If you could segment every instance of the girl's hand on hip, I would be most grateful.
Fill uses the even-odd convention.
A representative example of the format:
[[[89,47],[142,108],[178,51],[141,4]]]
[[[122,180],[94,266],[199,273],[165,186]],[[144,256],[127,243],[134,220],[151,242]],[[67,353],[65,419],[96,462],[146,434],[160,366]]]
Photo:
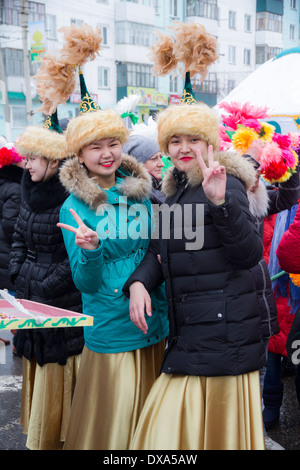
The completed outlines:
[[[76,212],[72,209],[69,209],[71,213],[78,225],[78,228],[62,223],[57,223],[57,226],[61,228],[69,231],[75,233],[75,241],[76,245],[77,245],[83,249],[90,250],[96,250],[99,246],[99,238],[97,233],[86,226]]]

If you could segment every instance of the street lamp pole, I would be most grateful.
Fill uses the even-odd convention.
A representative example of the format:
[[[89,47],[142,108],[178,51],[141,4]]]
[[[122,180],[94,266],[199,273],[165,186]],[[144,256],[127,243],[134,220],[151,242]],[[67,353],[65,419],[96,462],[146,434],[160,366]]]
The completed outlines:
[[[26,97],[26,102],[27,120],[27,124],[32,124],[33,121],[32,116],[32,99],[31,94],[30,71],[29,61],[28,38],[28,27],[27,16],[25,6],[25,0],[22,0],[22,10],[21,14],[22,18],[22,40],[23,46],[24,68],[25,87]]]

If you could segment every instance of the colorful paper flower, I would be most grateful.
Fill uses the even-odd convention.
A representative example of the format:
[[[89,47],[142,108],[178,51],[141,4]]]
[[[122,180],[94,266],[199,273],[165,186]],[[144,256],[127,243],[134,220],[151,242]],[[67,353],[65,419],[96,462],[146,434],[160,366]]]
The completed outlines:
[[[261,123],[261,127],[258,132],[258,135],[261,140],[265,142],[269,142],[271,141],[274,134],[275,128],[275,127],[267,123]]]
[[[281,161],[282,157],[282,152],[279,146],[276,142],[267,142],[269,143],[265,144],[263,148],[261,153],[260,160],[261,169],[264,170],[268,165],[271,161],[275,163],[279,163]]]
[[[261,121],[269,118],[267,108],[253,106],[249,103],[241,104],[234,102],[230,103],[220,103],[219,107],[227,112],[227,115],[222,115],[222,125],[220,125],[220,139],[221,149],[225,150],[229,149],[228,136],[231,141],[231,147],[242,155],[247,153],[251,146],[254,157],[259,162],[262,177],[271,184],[284,182],[288,180],[296,169],[299,161],[300,149],[300,134],[296,133],[291,133],[284,135],[275,132],[275,127],[267,122]],[[252,143],[256,141],[261,143],[261,150],[255,153]]]
[[[300,134],[296,132],[291,132],[287,135],[290,137],[291,141],[291,143],[292,147],[297,148],[299,148],[300,146]]]
[[[238,152],[242,154],[246,153],[249,148],[250,148],[253,141],[258,139],[258,134],[250,128],[241,127],[240,126],[234,134],[232,140],[233,146]]]

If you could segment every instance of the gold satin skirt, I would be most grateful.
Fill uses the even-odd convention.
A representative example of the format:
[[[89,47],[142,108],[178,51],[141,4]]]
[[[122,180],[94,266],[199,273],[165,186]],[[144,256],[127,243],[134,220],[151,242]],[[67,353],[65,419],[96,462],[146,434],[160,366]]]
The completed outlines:
[[[66,437],[66,433],[69,420],[72,400],[80,362],[81,355],[69,357],[65,366],[62,366],[57,363],[48,363],[41,367],[34,360],[32,361],[23,358],[23,379],[21,403],[21,416],[20,423],[23,427],[23,433],[27,435],[26,446],[31,450],[61,450]]]
[[[133,351],[111,354],[96,353],[84,347],[82,355],[79,373],[74,394],[70,420],[64,450],[127,450],[137,424],[140,413],[146,398],[155,380],[158,376],[162,361],[165,345],[165,341],[158,344],[145,348]]]
[[[259,371],[237,376],[215,377],[204,377],[161,374],[153,386],[144,406],[130,449],[135,450],[264,450],[264,437],[261,401]]]

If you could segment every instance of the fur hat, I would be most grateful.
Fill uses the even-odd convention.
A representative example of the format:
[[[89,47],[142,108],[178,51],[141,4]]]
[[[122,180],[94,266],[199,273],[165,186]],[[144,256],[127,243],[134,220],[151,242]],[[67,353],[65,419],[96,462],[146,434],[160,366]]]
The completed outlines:
[[[127,141],[129,137],[129,132],[126,128],[121,118],[116,111],[108,109],[90,112],[80,115],[69,122],[65,136],[66,136],[67,148],[67,155],[78,155],[78,154],[82,148],[98,140],[106,138],[117,138],[123,146]]]
[[[219,124],[217,114],[208,106],[204,104],[184,104],[174,105],[170,106],[159,114],[157,118],[158,128],[158,139],[161,151],[167,155],[168,153],[168,145],[170,138],[174,135],[183,135],[183,134],[201,137],[201,138],[214,147],[214,151],[218,151],[220,146],[219,139]]]
[[[61,160],[65,158],[66,154],[66,143],[64,135],[52,130],[47,129],[43,127],[29,126],[25,131],[18,139],[15,144],[15,147],[17,151],[21,156],[26,157],[33,155],[51,160]]]

